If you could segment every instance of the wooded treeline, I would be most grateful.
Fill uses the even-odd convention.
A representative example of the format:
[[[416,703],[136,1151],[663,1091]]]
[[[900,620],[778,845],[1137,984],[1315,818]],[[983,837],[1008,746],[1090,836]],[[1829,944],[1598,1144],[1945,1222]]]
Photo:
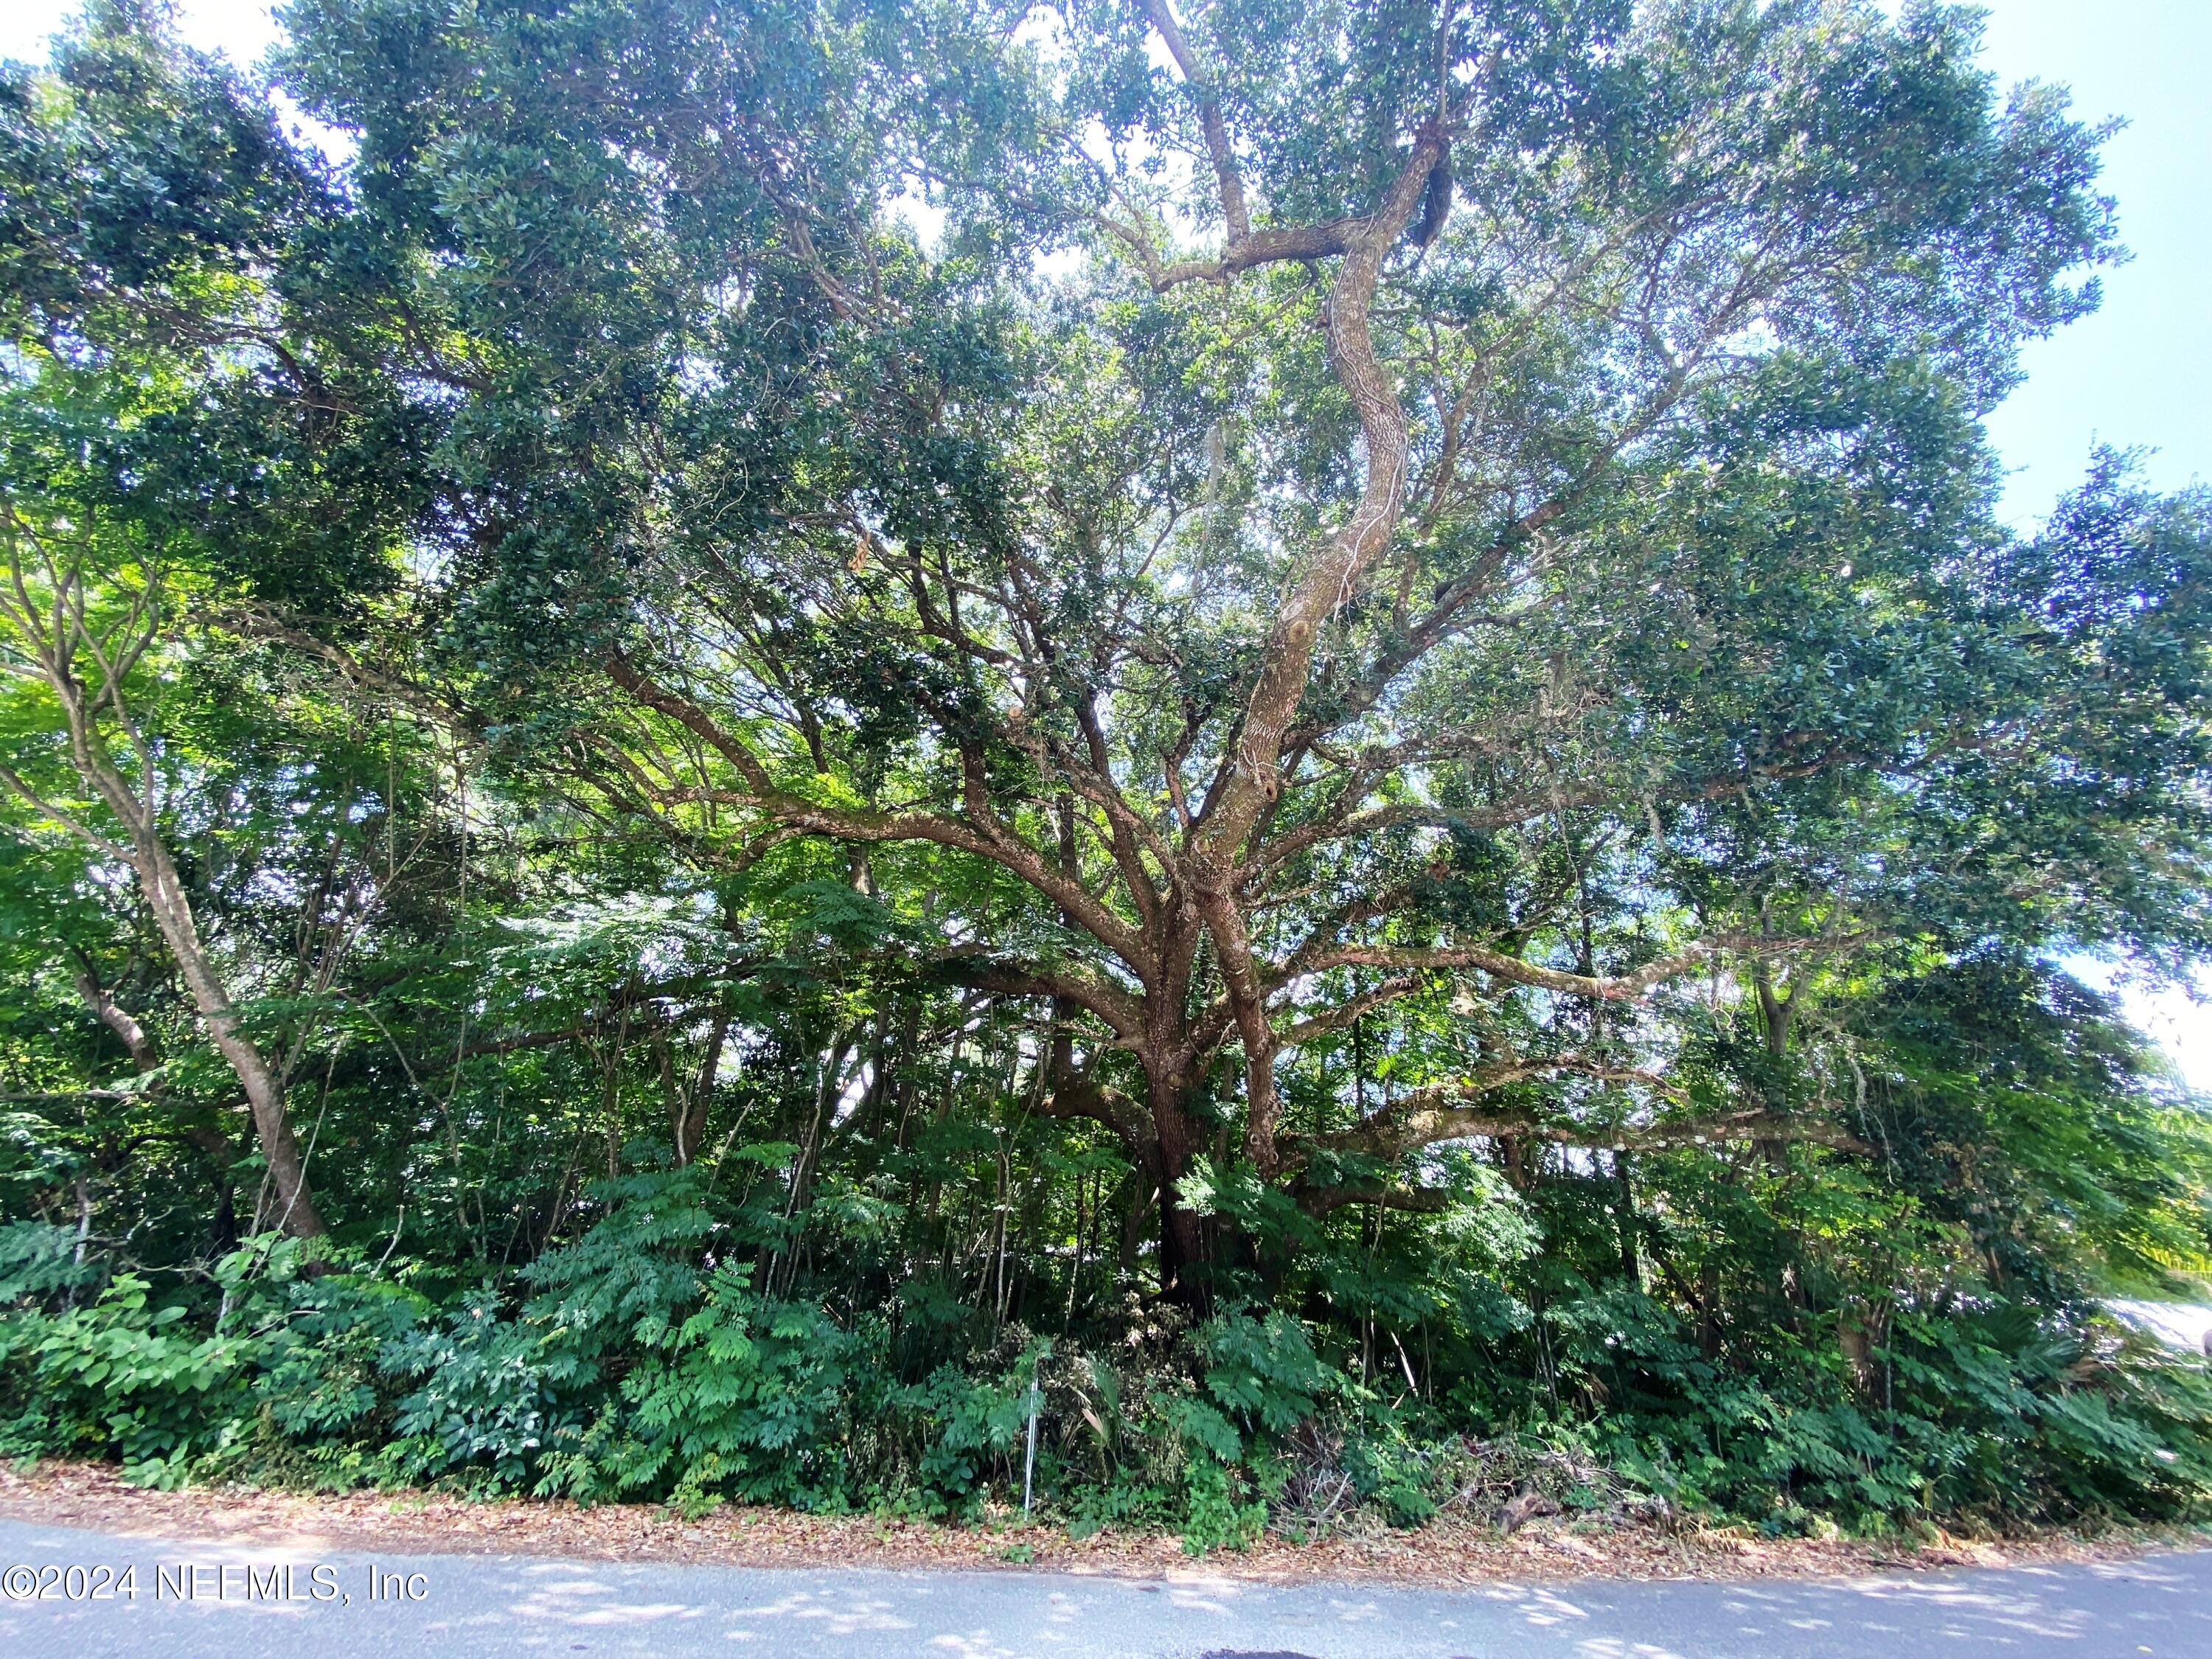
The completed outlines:
[[[2201,1108],[2066,960],[2099,951],[2179,975],[2206,951],[2212,528],[2202,495],[2152,496],[2109,454],[2038,532],[2008,529],[1979,418],[2015,382],[2018,346],[2090,309],[2116,245],[2090,129],[2053,88],[1993,86],[1966,11],[1834,0],[1008,5],[299,0],[272,61],[251,73],[179,46],[155,7],[97,3],[46,64],[0,76],[0,1069],[8,1445],[119,1456],[148,1480],[248,1475],[969,1511],[1013,1492],[1034,1409],[1047,1505],[1084,1523],[1172,1523],[1200,1547],[1374,1507],[1413,1522],[1509,1468],[1588,1507],[1659,1503],[1807,1527],[2194,1510],[2212,1477],[2206,1380],[2100,1312],[2114,1291],[2169,1291],[2212,1252]]]

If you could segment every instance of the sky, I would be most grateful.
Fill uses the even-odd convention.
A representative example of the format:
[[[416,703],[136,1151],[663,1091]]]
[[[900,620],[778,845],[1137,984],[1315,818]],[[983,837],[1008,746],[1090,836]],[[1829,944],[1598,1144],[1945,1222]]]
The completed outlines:
[[[2067,84],[2083,118],[2123,118],[2130,124],[2106,143],[2102,189],[2118,199],[2120,233],[2133,258],[2105,275],[2101,311],[2025,351],[2026,382],[1988,417],[1987,430],[2009,469],[2004,511],[2021,528],[2031,527],[2081,475],[2094,445],[2137,451],[2147,482],[2167,490],[2212,477],[2212,0],[1986,0],[1985,64],[2008,86],[2028,78]],[[2179,991],[2136,985],[2107,964],[2069,963],[2083,977],[2120,993],[2136,1022],[2160,1041],[2195,1087],[2212,1091],[2212,1008]],[[269,7],[254,0],[179,0],[179,30],[189,42],[250,64],[276,38]],[[0,57],[42,58],[45,40],[75,9],[74,0],[14,0],[0,15]]]

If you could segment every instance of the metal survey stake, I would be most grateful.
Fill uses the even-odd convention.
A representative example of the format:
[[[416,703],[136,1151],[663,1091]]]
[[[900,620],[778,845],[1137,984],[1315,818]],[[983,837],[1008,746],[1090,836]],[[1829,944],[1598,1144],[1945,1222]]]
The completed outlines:
[[[1027,1442],[1024,1468],[1024,1510],[1026,1515],[1032,1509],[1033,1478],[1041,1396],[1036,1378],[1033,1373],[1030,1391],[1030,1407],[1027,1428]]]

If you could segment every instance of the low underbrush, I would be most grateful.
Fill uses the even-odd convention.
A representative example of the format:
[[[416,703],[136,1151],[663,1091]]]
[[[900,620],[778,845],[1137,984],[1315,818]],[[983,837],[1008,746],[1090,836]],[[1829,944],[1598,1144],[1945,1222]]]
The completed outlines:
[[[1081,1537],[1108,1528],[1170,1530],[1193,1553],[1452,1518],[1510,1528],[1539,1515],[1661,1528],[1732,1526],[1773,1537],[2003,1532],[2057,1521],[2184,1520],[2204,1515],[2212,1492],[2212,1387],[2203,1360],[2160,1353],[2105,1319],[1996,1306],[1890,1322],[1873,1391],[1808,1348],[1796,1364],[1752,1372],[1705,1358],[1653,1309],[1613,1305],[1612,1403],[1579,1413],[1524,1395],[1510,1413],[1463,1389],[1431,1399],[1403,1370],[1376,1372],[1291,1313],[1224,1305],[1201,1320],[1134,1296],[1090,1328],[1042,1336],[1013,1322],[957,1344],[907,1301],[861,1310],[764,1294],[747,1272],[641,1218],[644,1195],[524,1271],[435,1293],[383,1263],[304,1261],[297,1242],[256,1238],[199,1277],[155,1279],[78,1260],[67,1229],[19,1223],[0,1235],[0,1455],[112,1460],[135,1482],[165,1487],[222,1480],[320,1491],[410,1486],[461,1493],[664,1503],[694,1516],[728,1503],[962,1522],[1021,1506]]]

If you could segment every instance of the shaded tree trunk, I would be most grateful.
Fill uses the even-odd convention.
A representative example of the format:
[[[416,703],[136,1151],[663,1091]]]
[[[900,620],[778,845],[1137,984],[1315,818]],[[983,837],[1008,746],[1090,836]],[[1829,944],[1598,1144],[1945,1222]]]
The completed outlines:
[[[1183,1079],[1164,1066],[1147,1071],[1148,1109],[1158,1139],[1152,1155],[1150,1175],[1157,1182],[1159,1230],[1159,1282],[1162,1297],[1197,1314],[1210,1306],[1212,1267],[1220,1228],[1209,1218],[1190,1209],[1179,1189],[1198,1157],[1208,1148],[1205,1126],[1186,1108]]]
[[[133,824],[132,863],[142,889],[209,1035],[243,1088],[275,1190],[277,1226],[295,1237],[319,1237],[329,1231],[311,1194],[305,1157],[287,1111],[283,1085],[255,1042],[241,1030],[231,999],[204,946],[173,862],[158,836]]]
[[[1787,1110],[1789,1050],[1800,987],[1793,982],[1787,991],[1778,991],[1770,963],[1757,959],[1752,971],[1768,1070],[1765,1097],[1768,1110],[1778,1115]],[[1753,1142],[1754,1152],[1772,1170],[1779,1171],[1786,1163],[1783,1141],[1761,1138]]]
[[[283,1079],[240,1025],[230,995],[199,933],[187,891],[161,834],[154,746],[130,713],[120,680],[159,638],[163,595],[152,583],[137,597],[130,629],[95,636],[86,619],[84,597],[88,585],[80,549],[64,553],[58,544],[43,544],[51,611],[21,597],[5,613],[28,650],[35,675],[51,690],[61,708],[70,765],[83,785],[112,814],[125,838],[118,842],[87,819],[43,799],[12,771],[4,781],[29,803],[92,846],[129,866],[207,1031],[244,1090],[275,1191],[278,1225],[295,1237],[319,1237],[328,1231],[308,1188],[305,1158],[287,1114]],[[135,782],[117,762],[101,720],[106,708],[136,756]],[[16,594],[27,592],[21,550],[13,547]],[[98,667],[100,678],[88,682],[80,669],[81,654]],[[96,1003],[94,1010],[129,1046],[131,1041]]]

